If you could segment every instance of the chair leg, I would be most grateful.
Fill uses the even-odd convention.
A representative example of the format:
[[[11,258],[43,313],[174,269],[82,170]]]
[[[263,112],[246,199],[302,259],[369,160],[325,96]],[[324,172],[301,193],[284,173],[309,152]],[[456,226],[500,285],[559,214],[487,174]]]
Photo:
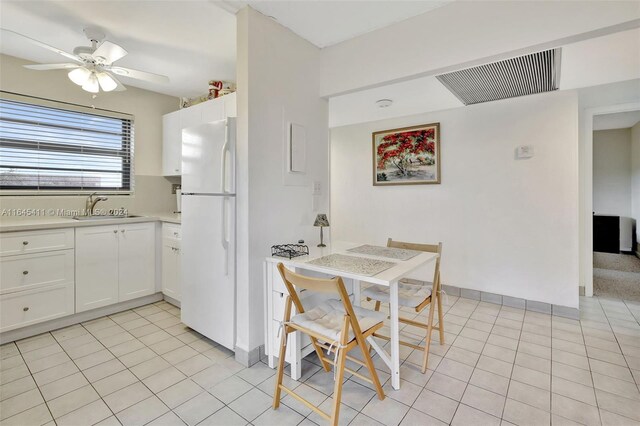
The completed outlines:
[[[430,347],[432,331],[433,327],[433,323],[435,307],[432,303],[429,309],[429,314],[427,328],[427,332],[426,341],[425,345],[423,358],[422,373],[425,373],[427,368],[428,363],[428,359]]]
[[[444,345],[445,341],[444,328],[443,319],[442,300],[442,296],[440,291],[439,291],[436,298],[438,307],[438,323],[439,335],[440,345]]]
[[[361,342],[358,338],[358,345],[363,353],[364,361],[369,371],[370,376],[372,381],[376,388],[377,393],[380,400],[384,400],[385,396],[376,371],[370,354],[371,346],[368,346],[363,338]]]
[[[320,347],[317,342],[317,339],[311,336],[311,340],[317,355],[325,371],[325,372],[329,372],[331,368],[329,363],[324,360],[322,349]]]
[[[341,350],[338,360],[337,365],[333,367],[336,369],[336,374],[333,397],[333,406],[331,418],[331,426],[338,426],[339,415],[341,400],[341,394],[343,385],[344,377],[344,371],[346,359],[347,351],[345,350]]]
[[[285,363],[285,359],[287,342],[287,338],[288,334],[286,325],[283,329],[279,354],[277,377],[274,394],[273,409],[278,409],[280,404],[281,390],[280,386],[282,383],[283,378]]]

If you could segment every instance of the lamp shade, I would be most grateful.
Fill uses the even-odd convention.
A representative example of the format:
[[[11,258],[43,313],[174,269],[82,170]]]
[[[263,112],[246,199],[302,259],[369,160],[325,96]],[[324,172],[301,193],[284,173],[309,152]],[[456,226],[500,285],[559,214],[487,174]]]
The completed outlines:
[[[319,227],[329,227],[330,225],[328,220],[326,214],[318,214],[315,220],[314,225],[314,226]]]
[[[81,86],[85,84],[91,75],[91,73],[87,68],[81,67],[73,70],[68,73],[69,79],[76,84]]]

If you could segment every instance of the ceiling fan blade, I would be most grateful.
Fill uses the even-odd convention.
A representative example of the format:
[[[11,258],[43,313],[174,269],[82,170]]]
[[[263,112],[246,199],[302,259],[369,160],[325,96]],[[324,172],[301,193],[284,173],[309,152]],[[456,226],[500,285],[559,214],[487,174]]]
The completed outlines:
[[[123,91],[127,90],[125,86],[111,73],[108,73],[113,80],[117,83],[117,85],[116,89],[113,90],[115,91]]]
[[[25,69],[26,68],[34,70],[46,70],[69,69],[74,69],[80,67],[80,64],[66,63],[61,63],[57,64],[44,64],[24,65]]]
[[[72,60],[77,62],[82,63],[82,60],[74,54],[68,53],[62,50],[49,45],[19,33],[6,29],[2,29],[3,33],[8,33],[21,38],[31,43],[54,52],[66,57]]]
[[[109,41],[105,40],[100,45],[93,53],[92,56],[97,59],[102,59],[105,64],[110,64],[118,60],[127,55],[128,52],[125,49],[118,45]]]
[[[151,82],[161,84],[166,84],[170,82],[169,78],[166,76],[133,69],[121,67],[110,67],[110,71],[118,75]]]

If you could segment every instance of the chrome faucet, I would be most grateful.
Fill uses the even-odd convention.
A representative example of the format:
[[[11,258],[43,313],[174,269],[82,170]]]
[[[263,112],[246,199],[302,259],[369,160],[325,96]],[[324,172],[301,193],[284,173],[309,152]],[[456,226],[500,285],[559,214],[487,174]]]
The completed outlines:
[[[105,201],[109,199],[107,197],[99,196],[95,198],[93,197],[98,193],[94,192],[87,197],[85,207],[85,215],[90,216],[92,216],[96,204],[100,201]]]

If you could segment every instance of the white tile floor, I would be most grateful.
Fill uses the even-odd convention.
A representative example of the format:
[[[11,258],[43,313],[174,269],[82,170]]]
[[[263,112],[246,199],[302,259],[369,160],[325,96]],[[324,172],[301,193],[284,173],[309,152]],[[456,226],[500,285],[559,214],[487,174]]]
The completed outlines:
[[[419,372],[420,352],[403,349],[402,390],[393,392],[390,387],[388,370],[376,359],[388,398],[381,402],[367,384],[352,376],[345,382],[340,420],[344,425],[443,425],[565,425],[582,424],[625,425],[640,424],[640,303],[581,298],[582,321],[577,321],[470,300],[450,297],[445,316],[446,346],[434,342],[427,375]],[[1,346],[0,422],[4,425],[147,425],[303,425],[324,424],[316,414],[287,396],[278,412],[270,409],[275,373],[262,362],[248,369],[235,362],[231,353],[183,326],[179,320],[179,310],[163,301],[150,305]],[[334,375],[320,371],[316,359],[308,357],[301,382],[286,381],[304,397],[326,410],[330,409]],[[421,340],[414,327],[404,327],[405,337]]]

